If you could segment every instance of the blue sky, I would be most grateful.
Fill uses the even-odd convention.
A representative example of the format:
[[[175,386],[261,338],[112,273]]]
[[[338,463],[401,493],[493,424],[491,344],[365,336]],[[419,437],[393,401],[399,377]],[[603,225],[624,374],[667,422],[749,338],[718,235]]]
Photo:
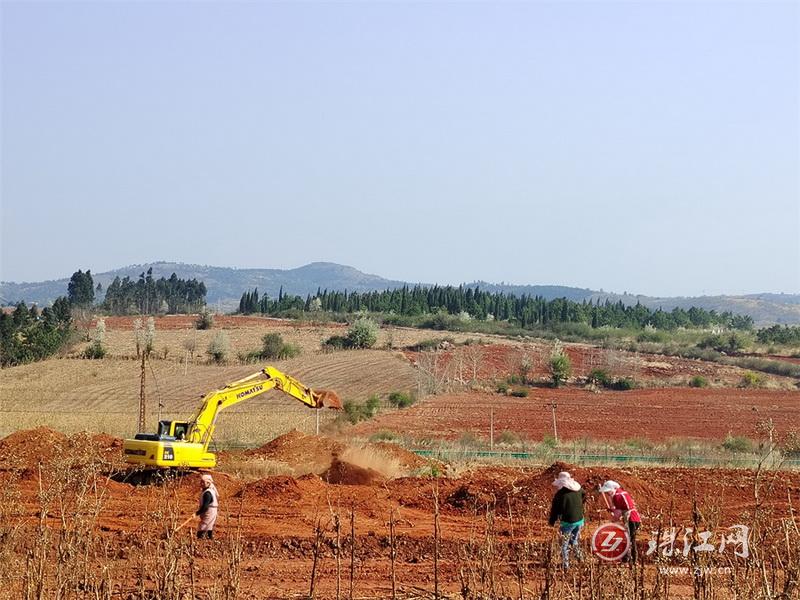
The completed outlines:
[[[98,271],[156,259],[225,266],[290,268],[318,260],[339,262],[394,279],[449,283],[476,280],[568,285],[659,295],[800,291],[800,13],[796,2],[520,3],[2,2],[2,15],[2,234],[0,279],[16,281],[64,277],[81,267]]]

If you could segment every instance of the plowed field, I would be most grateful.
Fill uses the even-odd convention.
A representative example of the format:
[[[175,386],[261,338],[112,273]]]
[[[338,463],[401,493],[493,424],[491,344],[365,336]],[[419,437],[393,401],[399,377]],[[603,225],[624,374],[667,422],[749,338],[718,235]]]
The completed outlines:
[[[106,478],[119,456],[118,442],[106,437],[67,438],[49,430],[19,432],[0,442],[0,472],[5,498],[15,495],[15,503],[3,502],[0,543],[7,571],[27,575],[10,579],[4,592],[15,598],[32,575],[24,566],[36,552],[47,552],[48,544],[62,527],[59,506],[74,512],[77,502],[89,500],[95,518],[84,512],[98,552],[90,563],[91,581],[110,576],[117,597],[134,597],[138,589],[152,590],[163,584],[170,572],[205,596],[236,572],[240,596],[250,598],[292,598],[308,593],[316,546],[318,560],[315,589],[319,597],[336,597],[336,548],[342,547],[342,584],[347,586],[350,556],[353,557],[355,597],[386,598],[390,584],[389,518],[395,523],[398,585],[403,598],[431,596],[433,571],[435,506],[439,504],[439,575],[441,590],[454,597],[464,586],[464,565],[478,569],[481,559],[497,561],[492,571],[498,585],[511,591],[518,580],[513,571],[519,543],[526,542],[525,597],[538,597],[548,575],[547,545],[553,534],[547,523],[553,478],[567,468],[588,492],[586,514],[588,534],[604,520],[606,512],[594,489],[608,477],[622,482],[636,499],[645,523],[639,540],[643,554],[658,527],[701,528],[717,534],[736,523],[753,524],[757,478],[765,501],[760,510],[774,518],[790,518],[788,502],[800,493],[800,473],[652,468],[577,468],[562,464],[530,469],[495,468],[474,470],[453,479],[362,477],[366,469],[335,465],[325,473],[359,475],[340,486],[313,475],[242,480],[219,472],[214,475],[221,499],[221,513],[214,542],[191,543],[191,528],[175,531],[175,527],[194,511],[198,496],[198,475],[191,474],[151,486],[135,486]],[[328,443],[294,437],[266,448],[273,458],[293,461],[304,442],[318,449]],[[552,591],[571,586],[572,574],[551,580]],[[69,511],[65,523],[74,540],[83,539],[72,523],[78,517]],[[56,496],[41,492],[40,473],[45,485],[61,491]],[[68,554],[61,559],[81,569],[85,564]],[[342,546],[336,546],[336,519],[341,523]],[[58,562],[47,562],[46,572],[54,576]],[[677,580],[671,598],[682,597]],[[654,567],[646,567],[648,582],[654,575]],[[231,562],[231,553],[239,551],[239,562]],[[94,485],[86,490],[87,476]]]
[[[355,427],[353,434],[367,435],[386,430],[421,438],[435,438],[456,439],[467,431],[488,439],[491,419],[493,414],[495,432],[508,431],[535,440],[541,440],[545,434],[552,434],[552,402],[556,403],[557,430],[561,439],[574,440],[586,437],[603,440],[622,440],[632,438],[644,438],[657,441],[678,438],[721,440],[729,434],[755,437],[756,423],[770,418],[780,434],[797,428],[800,421],[800,391],[780,391],[729,389],[658,388],[619,392],[609,391],[595,392],[579,389],[532,388],[528,398],[518,398],[489,393],[466,392],[429,397],[406,410],[382,414]]]
[[[0,397],[3,401],[0,416],[0,435],[22,428],[44,425],[67,431],[98,430],[121,436],[130,435],[136,426],[138,413],[140,365],[137,361],[108,359],[101,361],[54,359],[4,370],[0,376]],[[272,361],[275,366],[313,388],[332,389],[344,400],[362,402],[372,394],[386,395],[393,391],[408,391],[416,388],[416,373],[406,359],[385,351],[343,351],[330,354],[314,354],[283,361]],[[261,365],[218,366],[205,364],[184,366],[171,361],[153,360],[146,371],[149,425],[154,431],[160,404],[162,418],[187,418],[192,414],[205,394],[230,382],[258,371]],[[221,442],[258,443],[294,428],[313,432],[316,415],[314,411],[276,391],[272,391],[226,410],[218,425],[216,439]],[[335,418],[337,413],[325,410],[319,414],[323,425]]]

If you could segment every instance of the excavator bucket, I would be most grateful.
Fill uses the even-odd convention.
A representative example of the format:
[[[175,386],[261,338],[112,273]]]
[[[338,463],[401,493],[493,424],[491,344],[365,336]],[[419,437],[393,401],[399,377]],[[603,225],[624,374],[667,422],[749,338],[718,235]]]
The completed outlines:
[[[343,408],[341,400],[336,392],[329,390],[313,390],[313,396],[320,408],[328,408],[340,410]]]

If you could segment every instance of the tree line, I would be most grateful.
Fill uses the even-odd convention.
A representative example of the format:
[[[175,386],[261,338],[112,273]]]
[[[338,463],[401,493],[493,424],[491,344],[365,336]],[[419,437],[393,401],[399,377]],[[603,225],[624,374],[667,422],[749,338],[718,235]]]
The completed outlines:
[[[174,314],[199,312],[205,307],[207,290],[204,282],[193,279],[181,279],[174,273],[167,279],[163,277],[154,280],[151,268],[141,274],[136,282],[127,276],[121,278],[117,276],[108,287],[101,308],[112,315],[147,314],[161,313]]]
[[[800,326],[773,325],[773,326],[759,330],[757,334],[757,340],[762,343],[771,344],[800,345]]]
[[[0,363],[3,367],[22,364],[46,358],[57,352],[69,340],[72,330],[71,326],[72,320],[71,314],[72,308],[67,298],[59,297],[51,307],[46,307],[40,311],[35,305],[28,306],[23,302],[19,302],[12,312],[3,311],[0,315]]]
[[[640,304],[626,305],[620,301],[571,301],[563,297],[547,301],[544,297],[485,292],[478,287],[450,286],[406,286],[383,291],[357,292],[318,290],[316,294],[305,298],[284,294],[282,287],[276,300],[265,294],[260,297],[257,289],[244,292],[239,302],[239,314],[260,313],[274,316],[289,311],[345,313],[368,312],[408,316],[445,315],[466,316],[471,319],[505,321],[526,329],[544,328],[558,323],[584,323],[592,327],[633,328],[653,327],[662,330],[673,330],[679,328],[706,328],[716,326],[744,330],[753,329],[753,319],[749,316],[692,307],[688,309],[676,308],[670,311],[649,308]]]

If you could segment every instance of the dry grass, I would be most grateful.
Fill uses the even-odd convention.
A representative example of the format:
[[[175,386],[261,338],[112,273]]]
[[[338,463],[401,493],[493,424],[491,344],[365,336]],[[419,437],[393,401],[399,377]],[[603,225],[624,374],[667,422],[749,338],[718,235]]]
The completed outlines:
[[[108,359],[100,361],[69,359],[52,359],[0,371],[0,435],[6,435],[12,431],[46,425],[68,433],[85,430],[100,431],[123,437],[133,433],[137,422],[139,395],[139,365],[136,361]],[[330,354],[316,354],[275,362],[275,366],[314,388],[335,390],[344,400],[362,401],[372,394],[387,395],[390,391],[414,389],[416,382],[415,370],[403,358],[386,351],[346,351]],[[210,391],[258,370],[260,365],[219,366],[203,364],[189,365],[185,375],[184,366],[169,360],[152,360],[147,372],[148,424],[154,430],[161,402],[162,418],[188,418],[197,407],[201,397]],[[313,432],[316,425],[316,412],[277,392],[271,392],[228,409],[219,421],[215,440],[221,444],[260,444],[294,428],[304,432]],[[336,417],[336,412],[324,410],[320,414],[320,423],[323,427]]]
[[[230,362],[236,362],[238,353],[244,354],[261,348],[263,336],[268,333],[280,334],[285,342],[297,345],[304,355],[320,353],[323,342],[333,335],[343,335],[347,328],[344,324],[302,325],[279,325],[271,324],[235,326],[207,330],[185,329],[175,329],[159,328],[159,322],[169,317],[155,318],[155,329],[154,354],[159,357],[182,362],[186,356],[185,347],[188,341],[193,341],[195,349],[194,362],[207,362],[206,348],[219,330],[225,330],[230,342]],[[387,327],[379,330],[376,348],[402,348],[436,336],[437,332],[408,328]],[[109,357],[128,358],[136,356],[135,338],[132,329],[115,327],[109,324],[106,330],[104,345]],[[447,336],[460,343],[477,336],[468,334],[447,332]],[[88,343],[75,346],[72,352],[73,356],[81,355]],[[482,336],[488,339],[496,336]]]

